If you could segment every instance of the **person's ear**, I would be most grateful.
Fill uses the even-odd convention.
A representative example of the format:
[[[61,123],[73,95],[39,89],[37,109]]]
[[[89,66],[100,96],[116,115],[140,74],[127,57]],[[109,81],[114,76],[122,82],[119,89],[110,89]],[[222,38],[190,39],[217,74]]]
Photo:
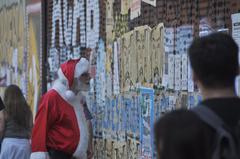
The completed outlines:
[[[194,83],[197,83],[199,81],[197,76],[195,72],[192,70],[192,79]]]
[[[203,85],[202,84],[199,79],[195,72],[192,70],[192,78],[194,85],[195,88],[201,88],[199,87]]]

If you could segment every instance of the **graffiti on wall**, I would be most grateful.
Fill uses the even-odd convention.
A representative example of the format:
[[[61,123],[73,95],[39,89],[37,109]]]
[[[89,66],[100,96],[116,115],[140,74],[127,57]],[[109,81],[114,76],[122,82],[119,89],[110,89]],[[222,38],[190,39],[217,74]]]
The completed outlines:
[[[25,47],[25,39],[26,35],[25,22],[25,0],[18,1],[7,1],[1,3],[0,14],[0,19],[2,23],[0,25],[0,30],[1,28],[0,35],[1,39],[0,40],[0,65],[1,69],[0,74],[0,78],[1,94],[3,94],[4,88],[8,85],[13,83],[19,85],[23,91],[24,95],[28,94],[27,93],[25,80],[23,74],[26,70],[26,53],[24,49]]]
[[[6,3],[1,3],[0,15],[0,19],[2,22],[0,25],[1,30],[0,33],[1,38],[0,41],[0,65],[1,69],[0,74],[0,78],[1,94],[3,95],[4,90],[7,85],[11,84],[15,84],[19,85],[25,96],[32,110],[36,109],[39,96],[40,92],[40,70],[41,48],[40,34],[41,18],[40,14],[41,8],[41,1],[34,0],[34,3],[31,1],[20,0],[16,1],[6,1]]]

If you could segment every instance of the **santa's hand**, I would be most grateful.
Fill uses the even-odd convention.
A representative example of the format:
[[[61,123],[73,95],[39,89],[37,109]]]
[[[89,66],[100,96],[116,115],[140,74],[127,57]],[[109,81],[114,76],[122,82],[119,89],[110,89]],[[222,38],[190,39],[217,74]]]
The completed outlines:
[[[87,153],[87,159],[92,159],[93,157],[93,150],[91,149],[92,150],[88,150]]]

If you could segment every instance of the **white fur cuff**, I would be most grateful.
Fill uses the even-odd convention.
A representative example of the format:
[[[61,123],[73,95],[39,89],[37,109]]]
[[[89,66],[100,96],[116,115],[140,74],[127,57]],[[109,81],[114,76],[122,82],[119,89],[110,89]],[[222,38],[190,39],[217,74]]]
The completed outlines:
[[[30,159],[50,159],[50,158],[47,152],[33,152],[35,153],[31,153]]]

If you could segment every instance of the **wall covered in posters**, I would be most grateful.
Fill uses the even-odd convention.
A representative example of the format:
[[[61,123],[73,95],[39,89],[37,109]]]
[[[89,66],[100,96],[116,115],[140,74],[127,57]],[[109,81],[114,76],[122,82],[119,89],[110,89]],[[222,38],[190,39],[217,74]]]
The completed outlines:
[[[113,159],[113,156],[125,156],[122,158],[155,158],[153,135],[153,126],[155,121],[164,113],[182,107],[190,108],[197,104],[201,98],[197,90],[193,86],[191,79],[190,68],[188,67],[187,48],[193,38],[193,28],[189,25],[180,26],[176,28],[165,28],[162,22],[156,26],[152,28],[148,26],[140,26],[124,34],[111,44],[105,45],[102,40],[98,43],[97,62],[95,96],[94,93],[90,93],[90,106],[94,117],[93,124],[94,122],[95,146],[95,157],[100,159],[108,157]],[[175,54],[172,52],[178,47],[179,51]]]
[[[47,33],[47,58],[48,68],[47,72],[48,90],[51,86],[51,84],[56,78],[56,73],[59,67],[59,65],[69,59],[75,59],[80,57],[82,49],[87,47],[92,49],[92,55],[97,53],[95,49],[99,39],[100,29],[100,12],[99,7],[100,5],[99,0],[74,0],[70,1],[66,0],[50,0],[46,2],[48,7],[47,10],[49,15],[46,20],[48,32]]]
[[[40,27],[41,25],[40,18],[41,20],[41,1],[33,0],[29,1],[21,0],[13,0],[9,1],[1,1],[0,12],[0,18],[2,22],[0,28],[1,28],[0,35],[1,33],[0,46],[0,87],[1,94],[2,96],[7,85],[11,84],[15,84],[19,85],[23,92],[29,104],[34,112],[35,113],[40,92],[40,61],[41,43],[40,39],[41,31]]]

